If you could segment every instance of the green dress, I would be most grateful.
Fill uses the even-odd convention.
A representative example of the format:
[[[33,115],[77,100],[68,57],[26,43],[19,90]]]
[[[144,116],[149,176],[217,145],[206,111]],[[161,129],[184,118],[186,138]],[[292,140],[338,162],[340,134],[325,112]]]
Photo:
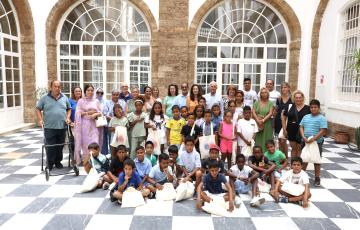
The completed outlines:
[[[265,142],[270,139],[273,139],[273,134],[272,119],[268,119],[265,123],[264,128],[263,130],[259,130],[257,134],[256,133],[255,144],[262,147],[262,151],[264,152],[266,151]],[[270,101],[268,101],[266,105],[264,107],[260,108],[260,101],[256,101],[254,104],[254,108],[257,115],[263,117],[265,117],[269,112],[271,108],[272,106],[273,108],[273,103]]]

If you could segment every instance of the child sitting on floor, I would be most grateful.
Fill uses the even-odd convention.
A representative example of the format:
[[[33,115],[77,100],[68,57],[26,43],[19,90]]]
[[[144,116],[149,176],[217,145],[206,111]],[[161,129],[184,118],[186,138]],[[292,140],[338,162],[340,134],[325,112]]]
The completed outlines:
[[[212,144],[209,145],[209,157],[205,159],[202,160],[202,162],[201,166],[202,166],[201,170],[203,174],[204,175],[208,173],[209,171],[209,165],[211,161],[215,161],[219,163],[220,173],[224,173],[223,174],[227,173],[224,167],[224,162],[219,159],[219,155],[220,149],[217,145],[212,143]]]
[[[173,183],[173,179],[174,179],[172,170],[170,166],[169,165],[169,157],[166,153],[161,153],[159,156],[159,163],[151,169],[148,180],[150,184],[148,187],[149,188],[151,192],[156,193],[156,189],[161,190],[163,189],[163,184],[168,183]]]
[[[284,153],[283,153],[275,148],[275,142],[271,139],[267,141],[266,142],[266,146],[267,150],[264,154],[265,157],[270,161],[275,163],[276,167],[275,171],[274,172],[274,176],[276,180],[280,178],[282,174],[282,171],[287,167],[288,163],[288,161]]]
[[[136,152],[137,156],[134,161],[136,169],[136,171],[139,175],[142,180],[141,183],[146,189],[149,184],[148,181],[148,176],[152,167],[151,162],[147,159],[145,157],[145,149],[143,146],[139,146],[136,148]]]
[[[106,175],[104,175],[104,181],[103,188],[105,189],[109,188],[109,185],[114,182],[118,184],[118,180],[117,176],[123,171],[124,165],[124,161],[128,159],[129,159],[126,146],[124,145],[119,145],[115,150],[115,157],[111,160],[109,168]]]
[[[170,166],[172,169],[173,173],[176,178],[181,178],[182,174],[183,173],[180,165],[179,164],[180,158],[178,156],[178,151],[179,151],[177,146],[175,145],[171,145],[170,147],[169,145],[168,151],[170,158]]]
[[[302,166],[303,162],[300,157],[291,157],[291,170],[287,171],[277,182],[275,188],[273,196],[276,202],[280,202],[285,203],[292,202],[297,203],[305,208],[309,207],[308,206],[308,202],[311,196],[309,185],[309,177],[306,172],[302,170]],[[282,190],[283,183],[288,183],[300,185],[304,186],[304,192],[298,196],[294,196],[287,193]]]
[[[152,141],[147,141],[145,144],[145,155],[146,159],[148,159],[151,163],[152,166],[155,166],[157,163],[157,159],[155,155],[153,153],[154,149],[154,145]]]

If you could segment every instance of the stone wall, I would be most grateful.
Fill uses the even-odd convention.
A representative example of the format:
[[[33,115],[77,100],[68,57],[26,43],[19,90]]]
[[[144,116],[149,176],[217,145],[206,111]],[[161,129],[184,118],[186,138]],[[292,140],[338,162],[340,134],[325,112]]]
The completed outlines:
[[[355,141],[355,128],[339,124],[330,122],[328,122],[328,132],[327,136],[329,137],[333,137],[336,131],[341,131],[348,132],[350,136],[350,142],[354,143]]]

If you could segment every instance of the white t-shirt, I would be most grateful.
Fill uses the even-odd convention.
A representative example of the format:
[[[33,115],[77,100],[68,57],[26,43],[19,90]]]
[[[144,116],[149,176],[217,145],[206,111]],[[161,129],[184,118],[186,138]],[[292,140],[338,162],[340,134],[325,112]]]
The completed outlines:
[[[194,148],[192,152],[190,153],[189,153],[185,150],[181,151],[179,159],[179,164],[180,166],[184,166],[190,174],[195,168],[200,168],[201,166],[201,161],[199,153]]]
[[[246,120],[243,118],[237,122],[237,132],[242,134],[246,140],[247,139],[248,141],[252,140],[254,134],[258,132],[258,127],[254,119]],[[239,146],[246,146],[246,144],[238,135],[238,142]]]
[[[155,115],[153,120],[150,120],[150,115],[147,115],[144,121],[144,123],[146,123],[152,126],[156,126],[160,140],[160,144],[165,144],[166,142],[166,131],[165,125],[168,120],[168,118],[165,114],[163,119],[160,115]]]
[[[288,170],[290,171],[285,172],[280,179],[279,179],[281,183],[288,182],[295,184],[300,184],[302,185],[309,184],[309,177],[307,173],[305,171],[301,170],[300,173],[296,174],[293,173],[293,170]]]
[[[280,92],[279,92],[275,90],[274,90],[270,92],[270,96],[269,100],[272,101],[274,106],[276,105],[276,100],[281,96]]]
[[[258,96],[256,92],[253,90],[247,91],[243,90],[244,94],[244,104],[251,107],[253,106],[254,101],[257,101],[258,100]]]
[[[245,164],[242,170],[240,170],[236,164],[234,165],[230,168],[230,170],[232,173],[233,174],[237,177],[245,178],[249,178],[249,174],[253,171],[253,169],[246,165]]]

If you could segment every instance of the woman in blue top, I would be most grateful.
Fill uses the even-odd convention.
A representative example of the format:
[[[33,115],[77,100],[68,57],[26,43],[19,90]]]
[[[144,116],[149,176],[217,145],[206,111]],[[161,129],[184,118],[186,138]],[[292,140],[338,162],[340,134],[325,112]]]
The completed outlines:
[[[163,109],[165,114],[170,118],[172,118],[172,107],[174,104],[174,100],[175,98],[178,94],[178,89],[177,85],[173,84],[170,84],[168,87],[168,95],[164,98],[163,103]]]
[[[82,89],[78,86],[74,86],[76,87],[73,87],[71,92],[71,96],[69,100],[71,107],[71,114],[70,118],[73,126],[73,125],[75,118],[75,114],[78,100],[82,97]]]

